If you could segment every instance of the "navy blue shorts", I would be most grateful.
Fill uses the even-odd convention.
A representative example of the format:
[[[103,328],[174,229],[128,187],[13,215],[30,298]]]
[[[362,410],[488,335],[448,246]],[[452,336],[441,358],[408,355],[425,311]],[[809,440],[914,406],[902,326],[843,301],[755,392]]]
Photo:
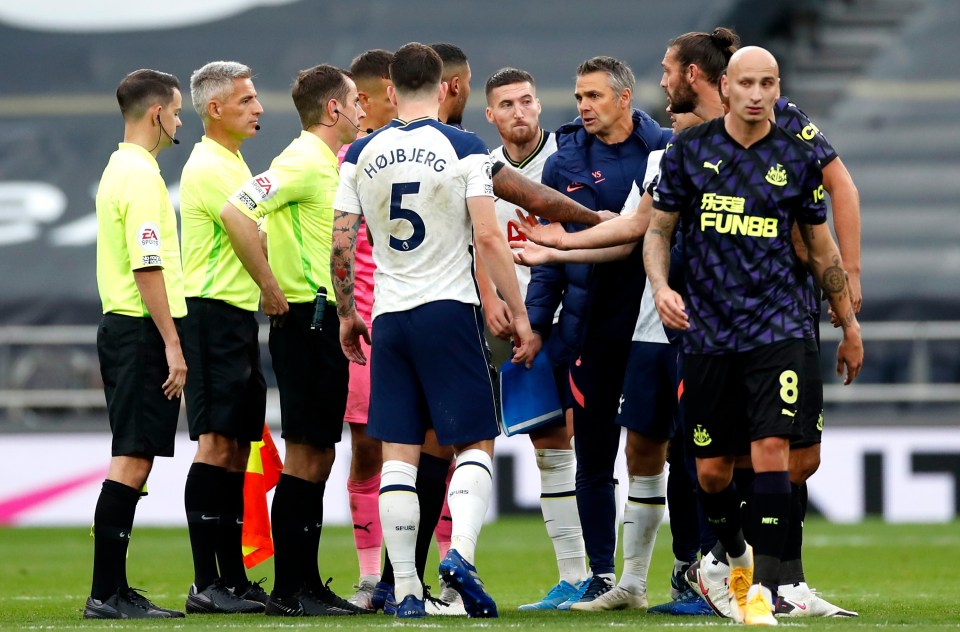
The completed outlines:
[[[616,421],[618,425],[650,438],[667,440],[673,437],[677,422],[677,363],[678,347],[670,344],[636,341],[631,344]]]
[[[434,428],[440,445],[463,445],[496,437],[499,433],[496,415],[493,383],[488,368],[480,310],[472,305],[448,300],[428,303],[407,311],[386,313],[375,319],[371,358],[371,399],[367,431],[370,436],[387,442],[421,446],[427,428]]]

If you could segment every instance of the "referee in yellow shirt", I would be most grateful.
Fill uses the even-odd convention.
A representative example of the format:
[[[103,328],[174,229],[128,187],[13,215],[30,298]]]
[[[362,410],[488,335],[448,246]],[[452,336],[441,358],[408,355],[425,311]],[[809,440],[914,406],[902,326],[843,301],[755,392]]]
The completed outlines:
[[[181,94],[176,76],[144,68],[128,74],[117,87],[117,97],[124,122],[124,138],[103,172],[96,198],[97,233],[97,279],[104,315],[98,330],[97,345],[111,430],[113,435],[111,463],[95,509],[93,581],[83,614],[84,618],[100,619],[184,617],[183,613],[158,607],[128,585],[126,575],[126,557],[136,506],[156,456],[173,456],[176,428],[187,369],[181,349],[178,321],[186,315],[176,217],[156,160],[158,154],[175,142],[173,136],[180,125]]]
[[[271,505],[275,548],[275,583],[266,606],[267,616],[339,615],[370,612],[336,596],[320,579],[318,561],[324,489],[335,456],[334,447],[341,437],[347,396],[348,364],[339,344],[339,323],[333,297],[329,263],[333,221],[333,201],[339,182],[336,153],[342,145],[353,140],[364,116],[355,83],[340,69],[324,64],[299,72],[291,93],[304,130],[272,163],[269,169],[249,180],[231,196],[220,214],[237,254],[262,291],[264,312],[271,318],[270,349],[280,397],[282,432],[286,447],[284,467]],[[269,265],[258,240],[256,221],[267,219]]]
[[[214,61],[193,72],[190,83],[192,103],[203,123],[205,134],[195,146],[183,170],[180,183],[184,284],[188,313],[183,323],[184,353],[192,373],[185,390],[190,436],[199,446],[185,483],[184,501],[194,563],[194,580],[186,600],[186,613],[240,613],[263,612],[267,596],[259,584],[248,581],[242,557],[243,487],[250,442],[261,439],[266,405],[266,386],[260,364],[257,312],[260,296],[259,289],[238,259],[223,228],[220,212],[227,198],[252,176],[239,150],[244,140],[256,135],[263,110],[253,84],[251,68],[233,61]]]

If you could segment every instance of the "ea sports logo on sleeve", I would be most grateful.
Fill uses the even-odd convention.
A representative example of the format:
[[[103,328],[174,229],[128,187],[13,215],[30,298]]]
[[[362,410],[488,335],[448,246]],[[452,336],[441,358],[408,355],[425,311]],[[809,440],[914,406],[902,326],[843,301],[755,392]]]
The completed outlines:
[[[160,231],[159,227],[156,223],[146,222],[140,226],[137,233],[139,245],[142,251],[148,253],[155,253],[160,251],[161,242],[160,237]]]
[[[256,176],[250,181],[252,197],[258,202],[263,202],[271,198],[278,190],[277,180],[269,170]]]

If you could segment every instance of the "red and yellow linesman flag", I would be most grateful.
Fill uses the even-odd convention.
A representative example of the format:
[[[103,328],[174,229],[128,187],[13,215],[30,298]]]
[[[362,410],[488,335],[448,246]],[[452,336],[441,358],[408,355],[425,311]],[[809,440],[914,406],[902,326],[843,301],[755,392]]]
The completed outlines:
[[[266,424],[263,429],[262,441],[252,442],[244,482],[244,512],[242,534],[242,544],[243,560],[246,567],[250,568],[270,558],[274,553],[266,495],[269,490],[276,486],[283,468],[283,464]]]

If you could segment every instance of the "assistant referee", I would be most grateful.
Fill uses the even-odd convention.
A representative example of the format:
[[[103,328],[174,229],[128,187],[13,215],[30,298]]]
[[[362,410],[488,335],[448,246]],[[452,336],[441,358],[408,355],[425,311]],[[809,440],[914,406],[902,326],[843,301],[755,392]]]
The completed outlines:
[[[173,136],[180,125],[181,94],[176,76],[146,68],[128,74],[117,87],[117,98],[124,121],[124,139],[112,156],[102,176],[96,198],[97,233],[97,279],[104,315],[98,330],[97,345],[112,435],[112,460],[95,509],[93,582],[83,618],[100,619],[184,617],[183,613],[158,607],[127,584],[125,562],[136,506],[156,456],[173,456],[175,434],[187,369],[181,349],[178,321],[186,315],[176,217],[155,157],[174,142]]]

